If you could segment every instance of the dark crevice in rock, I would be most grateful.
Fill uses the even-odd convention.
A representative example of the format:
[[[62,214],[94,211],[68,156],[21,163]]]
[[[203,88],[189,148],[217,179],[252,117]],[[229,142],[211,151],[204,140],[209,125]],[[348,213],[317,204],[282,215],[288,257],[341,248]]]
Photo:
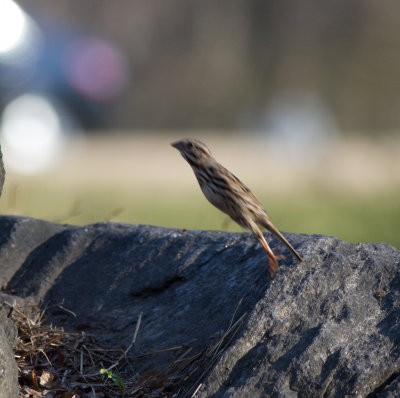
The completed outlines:
[[[184,277],[179,275],[177,275],[164,281],[162,284],[150,286],[147,286],[140,290],[136,292],[131,292],[131,296],[135,298],[145,298],[158,295],[164,292],[172,286],[179,283],[179,284],[187,281],[188,280]]]
[[[400,373],[399,372],[395,372],[389,376],[386,380],[373,391],[371,393],[366,396],[366,398],[375,398],[381,396],[386,396],[386,394],[382,395],[383,394],[379,394],[384,390],[395,380],[399,377]]]
[[[320,329],[321,325],[317,325],[319,326],[312,327],[302,332],[300,340],[273,364],[273,368],[278,371],[282,370],[286,370],[294,358],[296,358],[300,356],[302,352],[306,350],[307,348],[312,342],[314,338],[318,333]]]

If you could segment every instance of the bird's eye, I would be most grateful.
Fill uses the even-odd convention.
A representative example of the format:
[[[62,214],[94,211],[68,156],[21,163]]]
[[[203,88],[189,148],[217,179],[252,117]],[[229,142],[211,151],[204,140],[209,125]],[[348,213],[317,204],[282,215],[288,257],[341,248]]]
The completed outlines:
[[[192,149],[194,148],[194,144],[190,142],[189,142],[188,146],[191,150]]]

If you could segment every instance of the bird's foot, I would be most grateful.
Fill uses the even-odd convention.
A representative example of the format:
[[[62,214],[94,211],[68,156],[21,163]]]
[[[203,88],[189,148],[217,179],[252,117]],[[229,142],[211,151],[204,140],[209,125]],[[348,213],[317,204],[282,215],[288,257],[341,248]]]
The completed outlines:
[[[279,255],[278,257],[274,256],[269,256],[269,266],[268,270],[269,274],[269,278],[272,280],[274,277],[278,268],[278,261]]]

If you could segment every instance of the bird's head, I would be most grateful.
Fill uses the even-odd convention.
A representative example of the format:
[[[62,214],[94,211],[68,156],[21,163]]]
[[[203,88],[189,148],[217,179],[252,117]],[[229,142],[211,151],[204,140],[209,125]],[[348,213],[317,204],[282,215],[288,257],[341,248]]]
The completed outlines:
[[[172,146],[180,151],[181,155],[187,160],[189,164],[193,166],[197,165],[201,165],[213,159],[213,158],[209,149],[206,145],[197,139],[186,138],[181,140],[171,143]]]

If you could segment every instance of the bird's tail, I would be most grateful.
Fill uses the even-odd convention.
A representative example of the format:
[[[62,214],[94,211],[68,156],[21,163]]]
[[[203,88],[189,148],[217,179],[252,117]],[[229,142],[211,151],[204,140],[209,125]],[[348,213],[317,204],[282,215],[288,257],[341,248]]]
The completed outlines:
[[[304,263],[304,261],[302,258],[287,240],[275,226],[268,220],[263,220],[261,224],[263,227],[275,235],[280,239],[296,258],[300,263]]]

